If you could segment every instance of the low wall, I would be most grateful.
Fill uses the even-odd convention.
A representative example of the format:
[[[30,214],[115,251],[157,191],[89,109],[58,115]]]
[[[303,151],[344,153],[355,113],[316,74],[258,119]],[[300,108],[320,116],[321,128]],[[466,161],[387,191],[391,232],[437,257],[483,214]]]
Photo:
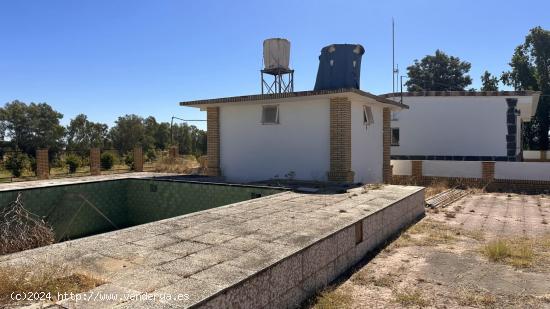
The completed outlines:
[[[495,167],[495,173],[494,178],[497,179],[522,180],[527,180],[550,181],[550,163],[542,162],[496,162]]]
[[[428,185],[438,182],[447,182],[451,185],[461,185],[475,187],[484,187],[490,190],[507,191],[505,190],[539,193],[550,190],[550,162],[541,162],[475,161],[444,161],[428,160],[424,161],[410,160],[392,160],[393,172],[392,180],[394,184],[405,184]]]
[[[531,161],[537,162],[538,161],[542,161],[542,162],[546,161],[550,161],[550,151],[546,151],[540,150],[542,151],[534,150],[524,150],[523,153],[523,160],[528,162]]]
[[[474,178],[481,178],[481,162],[477,161],[444,161],[428,160],[423,162],[423,167],[422,171],[424,176],[447,177]]]
[[[409,160],[391,160],[392,170],[394,175],[411,175],[412,168],[411,161]]]
[[[247,279],[219,294],[198,304],[196,308],[297,308],[308,298],[318,292],[344,273],[402,229],[412,224],[424,215],[424,190],[420,190],[374,213],[366,215],[355,223],[343,228]],[[253,292],[250,287],[256,287]]]

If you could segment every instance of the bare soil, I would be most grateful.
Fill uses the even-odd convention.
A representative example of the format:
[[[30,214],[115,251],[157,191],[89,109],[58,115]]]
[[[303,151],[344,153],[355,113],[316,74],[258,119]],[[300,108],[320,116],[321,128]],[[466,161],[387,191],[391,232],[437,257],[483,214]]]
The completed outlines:
[[[442,209],[430,210],[425,218],[405,231],[390,243],[375,257],[342,282],[330,287],[309,303],[308,307],[319,308],[389,308],[416,307],[449,308],[550,308],[550,225],[545,221],[550,221],[550,197],[541,195],[523,195],[495,193],[474,193]]]

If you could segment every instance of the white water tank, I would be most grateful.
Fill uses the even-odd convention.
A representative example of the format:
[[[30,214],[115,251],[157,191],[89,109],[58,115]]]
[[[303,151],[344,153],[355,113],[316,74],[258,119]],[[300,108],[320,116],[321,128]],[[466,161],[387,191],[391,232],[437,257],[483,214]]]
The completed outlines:
[[[289,70],[290,44],[288,40],[281,38],[272,38],[264,40],[263,44],[263,48],[264,70]]]

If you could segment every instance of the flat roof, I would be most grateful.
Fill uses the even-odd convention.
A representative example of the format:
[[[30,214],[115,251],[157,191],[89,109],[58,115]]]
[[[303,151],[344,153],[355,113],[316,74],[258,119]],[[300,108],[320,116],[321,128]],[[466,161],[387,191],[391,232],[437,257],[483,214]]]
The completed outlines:
[[[538,95],[541,93],[538,91],[527,90],[523,91],[431,91],[409,92],[397,92],[382,94],[378,96],[385,98],[401,97],[401,95],[405,97],[411,97],[434,96],[529,96]]]
[[[193,106],[210,104],[231,103],[241,102],[260,101],[289,98],[306,97],[335,94],[348,93],[352,93],[375,100],[381,103],[407,109],[407,105],[379,96],[354,88],[341,88],[343,89],[328,90],[306,91],[272,94],[263,94],[251,95],[228,97],[180,102],[180,106]]]

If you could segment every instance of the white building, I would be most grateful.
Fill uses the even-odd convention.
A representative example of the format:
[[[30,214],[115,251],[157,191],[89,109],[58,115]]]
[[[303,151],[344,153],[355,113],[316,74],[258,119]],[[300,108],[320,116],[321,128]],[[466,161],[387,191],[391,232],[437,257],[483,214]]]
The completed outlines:
[[[179,105],[197,107],[207,112],[208,164],[208,174],[214,176],[223,175],[228,181],[247,182],[281,178],[291,178],[299,180],[375,183],[385,180],[389,181],[390,164],[389,159],[389,120],[391,111],[398,112],[407,106],[357,89],[328,90],[296,92],[277,94],[243,96],[184,102]],[[384,134],[384,123],[387,129]]]
[[[521,123],[530,121],[536,110],[540,93],[531,91],[475,92],[454,91],[446,92],[429,91],[404,93],[402,97],[400,93],[387,94],[382,96],[407,105],[411,108],[392,114],[391,128],[392,134],[391,151],[392,159],[411,160],[444,160],[491,161],[512,161],[521,160]]]

